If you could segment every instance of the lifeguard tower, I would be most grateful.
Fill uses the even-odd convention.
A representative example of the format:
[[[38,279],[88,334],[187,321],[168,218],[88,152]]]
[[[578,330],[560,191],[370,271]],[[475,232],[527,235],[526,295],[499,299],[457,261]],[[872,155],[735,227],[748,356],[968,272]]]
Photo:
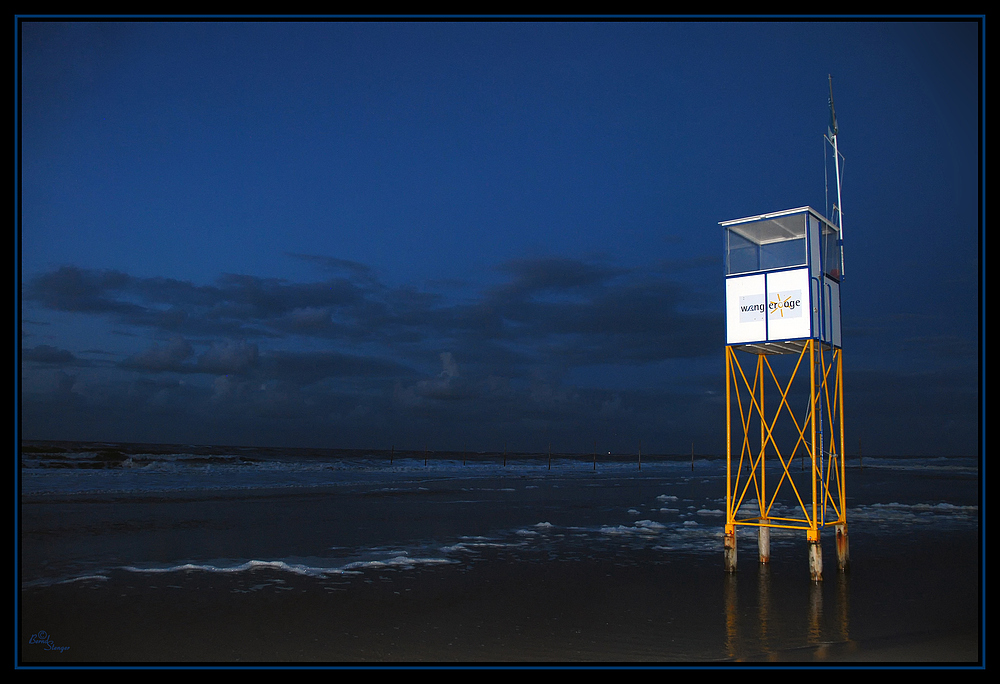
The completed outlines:
[[[821,529],[835,526],[839,568],[846,571],[849,561],[846,513],[844,450],[842,338],[840,286],[843,278],[842,221],[839,208],[840,166],[831,88],[831,127],[827,139],[833,148],[838,191],[833,213],[838,220],[836,224],[809,206],[722,222],[725,245],[726,323],[727,486],[724,561],[726,571],[736,571],[737,528],[757,528],[760,562],[770,562],[770,528],[803,530],[808,541],[810,575],[815,582],[822,579]]]

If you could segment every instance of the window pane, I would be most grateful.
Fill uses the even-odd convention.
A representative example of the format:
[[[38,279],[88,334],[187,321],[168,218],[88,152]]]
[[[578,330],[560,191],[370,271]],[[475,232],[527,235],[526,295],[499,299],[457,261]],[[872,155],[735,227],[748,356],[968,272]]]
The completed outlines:
[[[837,243],[838,233],[824,226],[824,272],[828,275],[839,280],[841,273],[841,250]]]
[[[801,265],[805,265],[806,257],[805,238],[769,243],[761,246],[761,269],[767,270]]]
[[[728,241],[728,263],[727,274],[734,274],[759,270],[759,247],[749,240],[730,230],[726,230]]]

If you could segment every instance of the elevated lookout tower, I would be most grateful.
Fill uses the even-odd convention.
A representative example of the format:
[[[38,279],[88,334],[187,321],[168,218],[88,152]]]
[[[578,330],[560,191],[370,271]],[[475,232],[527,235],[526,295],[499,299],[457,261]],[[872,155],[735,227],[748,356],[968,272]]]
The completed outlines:
[[[839,569],[846,570],[849,564],[844,456],[842,336],[840,287],[843,279],[842,218],[839,211],[841,158],[837,149],[831,85],[831,126],[827,139],[833,149],[837,181],[836,224],[808,206],[722,222],[725,248],[726,318],[727,489],[724,558],[726,571],[736,571],[737,527],[757,528],[760,562],[767,563],[770,557],[770,528],[804,530],[809,544],[809,567],[812,580],[822,580],[821,529],[835,526]],[[792,467],[797,455],[800,466]]]

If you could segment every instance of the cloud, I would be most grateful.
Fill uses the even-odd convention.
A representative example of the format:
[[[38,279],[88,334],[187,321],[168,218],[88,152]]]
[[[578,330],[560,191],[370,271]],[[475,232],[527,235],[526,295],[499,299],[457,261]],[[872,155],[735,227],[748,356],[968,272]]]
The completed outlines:
[[[499,268],[511,277],[508,283],[482,291],[474,301],[449,302],[440,295],[408,287],[392,288],[379,284],[364,266],[331,258],[308,257],[348,272],[348,277],[307,284],[245,275],[225,274],[209,287],[166,278],[137,278],[121,273],[64,267],[30,280],[25,297],[45,308],[107,316],[118,323],[162,333],[225,339],[278,339],[291,335],[332,341],[347,351],[362,343],[376,346],[389,358],[419,359],[431,347],[447,343],[472,364],[483,363],[500,366],[528,363],[590,364],[616,362],[644,363],[661,359],[699,356],[714,350],[722,334],[722,315],[693,305],[705,297],[658,274],[604,266],[577,260],[555,258],[511,261]],[[220,348],[209,352],[200,363],[205,369],[246,368],[251,362],[244,347],[241,361]],[[127,361],[135,368],[166,369],[179,362],[167,351],[152,349]]]
[[[285,314],[284,321],[277,324],[290,332],[308,335],[316,335],[325,336],[334,332],[332,317],[333,310],[329,307],[299,307]]]
[[[258,350],[257,345],[241,341],[224,340],[220,342],[213,342],[211,346],[197,361],[198,371],[215,374],[241,374],[247,372],[258,360]]]
[[[619,275],[627,274],[630,270],[605,267],[573,259],[563,258],[514,259],[501,265],[498,270],[513,276],[513,281],[498,289],[503,292],[519,298],[548,291],[561,291],[583,289],[602,284]]]
[[[394,391],[394,395],[397,402],[406,406],[426,406],[428,401],[470,399],[475,393],[461,382],[458,365],[451,352],[443,352],[439,356],[443,368],[436,378],[421,380],[407,388],[397,385]]]
[[[434,399],[453,399],[462,398],[468,394],[462,391],[460,385],[458,366],[451,352],[444,352],[439,355],[443,369],[435,379],[421,381],[416,384],[415,391],[422,397]]]
[[[128,358],[121,362],[121,367],[137,370],[159,372],[166,371],[189,372],[191,368],[184,366],[184,361],[193,354],[193,348],[190,343],[180,337],[175,337],[166,345],[155,344],[140,354]]]
[[[281,280],[242,275],[225,274],[219,277],[215,285],[203,286],[168,278],[136,278],[120,272],[88,270],[67,266],[32,278],[25,286],[25,299],[51,310],[105,315],[123,324],[179,334],[219,335],[229,337],[284,336],[289,315],[294,326],[294,313],[306,309],[326,308],[356,319],[371,307],[371,299],[360,286],[344,278],[315,283],[297,284]]]
[[[150,342],[110,370],[92,365],[71,425],[86,426],[91,411],[118,426],[147,425],[146,440],[158,425],[244,442],[238,435],[266,435],[269,442],[316,440],[336,424],[340,442],[350,433],[369,443],[375,434],[413,434],[430,441],[444,428],[453,436],[564,434],[576,439],[612,423],[622,433],[658,430],[679,415],[690,423],[695,409],[665,413],[662,402],[676,401],[670,391],[638,393],[627,384],[609,390],[578,387],[566,379],[583,376],[573,370],[625,364],[653,368],[662,360],[708,358],[719,353],[722,339],[721,313],[705,312],[706,295],[673,281],[662,269],[624,269],[590,261],[556,258],[512,261],[500,266],[507,282],[452,298],[417,287],[388,287],[363,265],[316,257],[307,258],[325,269],[322,280],[298,283],[256,276],[225,274],[209,285],[65,267],[29,280],[23,296],[33,305],[32,318],[43,319],[46,311],[74,310]],[[26,412],[39,416],[63,410],[38,393],[31,395]],[[35,358],[67,358],[78,350],[63,342],[61,353],[41,348],[31,352]],[[59,422],[54,414],[28,422],[34,426]],[[419,372],[432,358],[438,367]]]
[[[120,363],[119,368],[148,372],[204,373],[213,375],[244,374],[248,372],[256,365],[259,354],[257,345],[244,341],[222,340],[212,342],[207,350],[199,356],[195,355],[194,345],[178,336],[171,339],[169,343],[163,345],[155,343],[143,352],[127,358]],[[195,356],[194,362],[187,361]]]
[[[137,307],[114,297],[131,285],[132,278],[126,274],[116,271],[85,270],[70,266],[64,266],[52,272],[40,275],[30,283],[26,294],[27,298],[39,301],[45,307],[53,310],[92,313],[115,313],[123,315],[134,311]]]
[[[328,378],[395,378],[411,376],[413,372],[409,367],[390,360],[353,355],[330,351],[313,351],[305,352],[277,351],[261,356],[257,371],[262,378],[275,379],[299,385],[309,385]]]
[[[325,270],[336,273],[348,273],[351,280],[369,282],[373,284],[377,282],[373,271],[369,266],[356,262],[323,255],[311,255],[295,253],[286,253],[287,255],[316,265]]]
[[[75,363],[79,361],[76,356],[67,350],[43,344],[30,349],[22,349],[21,354],[22,360],[40,363],[53,364],[66,364]]]
[[[443,367],[440,377],[445,381],[450,383],[453,380],[459,376],[458,367],[451,352],[443,352],[440,356]]]
[[[481,337],[526,346],[572,365],[607,363],[643,363],[665,359],[697,357],[716,352],[723,337],[722,315],[698,304],[705,296],[675,282],[636,272],[568,264],[565,260],[545,260],[532,263],[518,263],[513,270],[519,276],[514,282],[489,291],[482,301],[464,313],[464,319]]]

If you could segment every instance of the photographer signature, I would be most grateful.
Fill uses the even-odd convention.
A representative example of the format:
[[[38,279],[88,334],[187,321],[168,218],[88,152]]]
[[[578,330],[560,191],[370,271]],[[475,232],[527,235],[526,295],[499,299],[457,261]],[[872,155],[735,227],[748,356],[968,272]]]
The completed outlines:
[[[55,646],[46,631],[42,630],[31,636],[29,640],[30,644],[45,644],[45,650],[57,650],[62,652],[70,648],[69,646]]]

